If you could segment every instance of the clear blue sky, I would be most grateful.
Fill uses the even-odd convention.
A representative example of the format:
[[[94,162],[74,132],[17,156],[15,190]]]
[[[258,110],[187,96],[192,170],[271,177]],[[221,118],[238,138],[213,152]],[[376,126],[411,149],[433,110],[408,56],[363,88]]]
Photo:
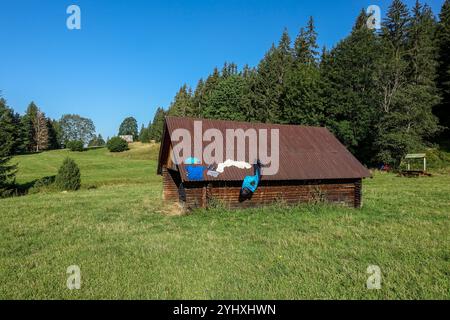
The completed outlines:
[[[310,15],[315,18],[321,46],[331,47],[348,34],[360,10],[372,4],[380,5],[383,16],[390,1],[362,0],[307,1],[225,0],[160,1],[142,0],[70,0],[0,0],[0,89],[11,107],[22,114],[32,99],[50,117],[58,119],[65,113],[75,113],[93,119],[97,129],[105,138],[116,134],[121,121],[128,116],[134,116],[140,124],[150,122],[158,105],[167,108],[178,88],[184,83],[195,86],[199,78],[207,76],[215,66],[221,67],[224,61],[233,61],[241,67],[245,64],[255,66],[273,42],[277,41],[286,26],[294,39],[300,27],[305,25]],[[81,7],[82,29],[69,31],[66,27],[66,9],[71,3]],[[444,0],[426,0],[437,15]],[[411,6],[415,0],[407,0],[407,4]]]

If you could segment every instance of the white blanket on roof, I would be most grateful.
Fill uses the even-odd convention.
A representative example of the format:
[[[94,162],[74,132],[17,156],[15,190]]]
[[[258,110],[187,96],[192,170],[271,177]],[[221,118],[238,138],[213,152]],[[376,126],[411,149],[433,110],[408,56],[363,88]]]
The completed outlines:
[[[243,161],[236,161],[229,159],[228,158],[225,162],[221,163],[218,164],[216,171],[223,174],[224,168],[233,166],[237,167],[241,169],[249,169],[252,167],[251,164],[248,163]]]

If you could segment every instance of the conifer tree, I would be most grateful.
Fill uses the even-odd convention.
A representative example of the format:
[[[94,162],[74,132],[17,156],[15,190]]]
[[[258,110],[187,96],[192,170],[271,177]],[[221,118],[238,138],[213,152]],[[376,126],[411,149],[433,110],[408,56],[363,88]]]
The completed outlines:
[[[243,107],[243,102],[245,91],[244,91],[246,84],[242,76],[237,74],[228,75],[228,76],[220,81],[216,87],[208,97],[207,103],[208,107],[205,111],[205,117],[215,119],[238,120],[244,120],[246,119]]]
[[[377,135],[374,145],[377,150],[377,160],[398,166],[406,153],[416,150],[423,150],[424,140],[434,134],[437,130],[437,123],[431,112],[432,108],[438,101],[433,81],[434,77],[434,51],[433,36],[434,21],[430,10],[417,3],[411,18],[406,6],[399,0],[394,0],[383,23],[382,31],[384,50],[384,54],[379,72],[378,83],[381,95],[381,116],[377,124]]]
[[[277,47],[273,45],[259,64],[257,70],[257,75],[254,86],[255,94],[254,108],[255,108],[256,121],[278,123],[282,122],[283,117],[282,112],[282,100],[285,93],[287,75],[292,66],[293,56],[290,46],[290,39],[287,30],[284,31]]]
[[[192,92],[191,88],[184,84],[179,90],[175,96],[173,101],[170,106],[168,110],[168,115],[173,116],[187,117],[192,116],[195,114],[193,102]]]
[[[281,103],[282,113],[281,122],[293,124],[314,125],[320,125],[323,119],[322,104],[320,93],[321,78],[317,63],[317,50],[318,46],[316,42],[317,36],[311,16],[306,29],[301,28],[300,32],[296,39],[294,46],[294,60],[286,76],[286,83]]]
[[[15,146],[17,143],[17,127],[14,121],[14,112],[6,105],[6,101],[2,98],[0,98],[0,171],[0,197],[5,194],[6,190],[9,189],[14,180],[16,166],[10,162]]]
[[[36,140],[35,123],[37,118],[38,108],[34,102],[31,102],[28,106],[25,115],[21,119],[21,132],[23,148],[28,151],[35,151],[36,147]]]
[[[157,108],[152,124],[151,129],[150,135],[150,139],[154,140],[157,142],[161,142],[163,130],[165,115],[165,110],[161,108]]]
[[[59,122],[55,120],[49,118],[47,119],[48,139],[48,145],[49,149],[57,149],[61,148],[62,141],[61,140],[61,128]]]
[[[201,78],[198,82],[192,98],[192,116],[195,117],[201,117],[203,112],[202,108],[203,108],[205,104],[204,89],[205,85],[203,79]]]
[[[143,143],[148,143],[150,141],[149,134],[149,128],[147,128],[142,124],[139,136],[139,141]]]
[[[297,63],[304,64],[316,64],[318,54],[317,33],[315,29],[313,17],[310,17],[306,30],[302,27],[295,41],[294,46],[295,59]]]
[[[195,99],[198,104],[196,108],[199,112],[199,117],[205,117],[209,112],[207,103],[209,95],[212,93],[221,79],[221,75],[217,68],[214,68],[213,73],[207,77],[202,87],[198,87],[198,92]]]
[[[438,106],[435,107],[434,112],[439,118],[440,124],[445,127],[441,136],[442,141],[450,141],[450,0],[445,0],[440,12],[439,17],[440,19],[438,24],[437,33],[438,57],[438,63],[437,86],[441,97],[441,101]]]
[[[374,79],[374,75],[377,71],[380,54],[380,44],[374,32],[363,23],[367,18],[365,11],[361,11],[349,36],[337,44],[330,52],[324,51],[321,62],[322,88],[321,95],[323,99],[324,124],[362,161],[367,162],[372,158],[374,152],[371,150],[374,127],[378,112],[378,94]]]

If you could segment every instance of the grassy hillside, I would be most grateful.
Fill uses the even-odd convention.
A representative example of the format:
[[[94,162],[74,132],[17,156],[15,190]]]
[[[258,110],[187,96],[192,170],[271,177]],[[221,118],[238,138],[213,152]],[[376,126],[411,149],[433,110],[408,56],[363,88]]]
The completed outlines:
[[[28,183],[40,178],[56,174],[65,157],[70,157],[75,160],[82,170],[82,187],[88,187],[122,183],[147,183],[153,181],[159,181],[155,173],[155,165],[158,155],[159,145],[154,144],[152,145],[148,144],[134,143],[130,145],[130,150],[122,153],[111,153],[105,148],[90,149],[83,152],[72,152],[67,149],[33,154],[16,156],[12,161],[18,164],[18,168],[17,183]]]
[[[70,155],[80,165],[84,187],[78,192],[36,194],[0,200],[0,298],[147,298],[151,299],[200,298],[253,298],[270,299],[327,298],[362,299],[450,298],[450,175],[437,174],[430,178],[400,178],[390,174],[378,174],[364,182],[364,207],[360,210],[325,205],[285,207],[281,204],[265,208],[240,211],[208,210],[182,216],[167,215],[168,208],[161,201],[161,179],[156,174],[156,147],[136,145],[126,153],[114,156],[102,148],[77,154],[62,150],[14,158],[19,162],[19,181],[25,183],[44,176],[54,174],[65,156]],[[80,265],[82,281],[81,289],[71,291],[66,288],[66,268],[71,265]],[[382,272],[382,290],[366,290],[368,265],[378,265]],[[89,185],[98,186],[92,190]]]

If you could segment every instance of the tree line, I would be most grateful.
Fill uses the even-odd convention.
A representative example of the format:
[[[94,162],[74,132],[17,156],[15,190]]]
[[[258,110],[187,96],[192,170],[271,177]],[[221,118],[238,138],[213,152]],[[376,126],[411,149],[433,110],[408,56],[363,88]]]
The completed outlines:
[[[59,121],[47,117],[43,111],[33,102],[29,104],[23,116],[16,112],[9,106],[4,98],[0,97],[0,196],[7,190],[14,186],[14,174],[16,170],[15,165],[10,163],[10,159],[14,155],[62,148],[75,141],[79,142],[81,145],[98,146],[106,144],[101,135],[96,135],[93,120],[74,114],[64,114]]]
[[[450,111],[450,1],[446,0],[437,19],[429,6],[418,1],[411,10],[400,0],[393,0],[379,30],[370,29],[367,25],[368,16],[364,10],[357,17],[350,34],[331,49],[319,49],[314,21],[312,16],[305,27],[301,28],[296,38],[291,41],[288,31],[284,30],[278,44],[273,44],[256,67],[244,66],[240,71],[235,63],[225,63],[222,69],[215,68],[207,78],[199,80],[194,91],[187,85],[183,85],[176,94],[167,111],[159,108],[150,127],[154,139],[160,142],[164,115],[286,124],[321,126],[326,126],[362,161],[369,166],[384,163],[397,167],[406,153],[420,150],[439,139],[449,139]]]
[[[7,153],[11,155],[48,150],[59,149],[65,146],[68,142],[75,141],[81,141],[84,145],[97,146],[104,143],[102,136],[95,134],[95,126],[92,120],[75,114],[65,114],[58,120],[52,119],[46,116],[44,112],[33,102],[29,104],[23,116],[16,112],[9,106],[4,98],[0,98],[0,124],[3,129],[1,133],[2,141],[2,145],[7,145]]]

